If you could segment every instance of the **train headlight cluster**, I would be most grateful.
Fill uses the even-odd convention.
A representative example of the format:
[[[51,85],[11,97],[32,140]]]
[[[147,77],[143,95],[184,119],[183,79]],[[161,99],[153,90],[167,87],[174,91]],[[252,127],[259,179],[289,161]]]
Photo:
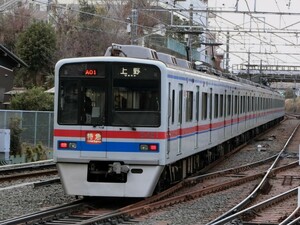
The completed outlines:
[[[139,146],[140,151],[151,151],[158,152],[159,148],[158,149],[158,144],[140,144],[140,148]]]
[[[74,150],[77,149],[77,143],[75,142],[70,142],[60,141],[62,142],[58,142],[58,148],[61,149],[70,149]]]

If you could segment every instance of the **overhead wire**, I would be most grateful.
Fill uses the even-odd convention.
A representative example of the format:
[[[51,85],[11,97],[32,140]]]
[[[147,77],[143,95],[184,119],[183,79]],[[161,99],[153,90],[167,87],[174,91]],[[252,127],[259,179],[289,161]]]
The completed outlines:
[[[113,21],[122,25],[126,25],[129,23],[123,19],[117,18],[110,16],[101,15],[99,14],[86,12],[65,6],[57,5],[55,6],[62,9],[93,16],[99,18],[106,20]],[[221,17],[220,15],[215,14],[216,18],[215,23],[222,31],[222,25],[217,22],[220,21],[224,21],[233,26],[241,29],[241,25],[246,25],[244,24],[238,24]],[[273,29],[276,27],[252,15],[248,2],[245,0],[249,13],[249,15],[254,21],[259,28],[257,21],[262,22],[269,27]],[[244,32],[249,35],[249,37],[253,38],[262,42],[262,44],[269,45],[269,42],[264,40],[261,36],[261,33],[258,34],[259,38],[255,35],[254,35],[249,32]],[[111,32],[102,29],[82,27],[77,25],[76,28],[101,32],[105,32],[111,34]],[[281,35],[276,35],[275,33],[271,33],[276,37],[293,46],[297,46],[294,43]],[[140,13],[152,19],[154,19],[159,23],[163,24],[168,27],[168,24],[151,15],[147,15],[144,11],[140,11]],[[202,27],[206,27],[205,21],[199,19],[198,21],[194,20],[193,23]],[[211,38],[215,37],[214,33],[208,29],[204,29],[204,32]],[[137,23],[136,26],[147,30],[153,30],[153,27],[142,25]],[[237,38],[231,37],[232,40],[236,41],[240,44],[243,42]],[[35,0],[35,2],[49,6],[49,4],[38,0]],[[226,34],[222,34],[222,32],[219,32],[220,38],[224,37],[226,41]],[[184,7],[180,7],[179,10],[186,11],[190,9]],[[179,11],[180,12],[175,12],[179,15],[186,17],[183,13]],[[275,0],[278,9],[280,10],[277,0]],[[196,8],[201,6],[199,3]],[[203,16],[201,13],[199,17]],[[260,33],[259,29],[256,30]],[[298,58],[293,58],[296,60]],[[294,24],[300,23],[298,22]],[[288,25],[291,26],[293,25]]]
[[[293,42],[285,38],[281,35],[278,35],[274,33],[275,34],[271,34],[280,39],[281,39],[286,42],[292,45],[294,44]],[[253,39],[253,37],[257,39],[263,41],[261,42],[267,45],[269,45],[269,43],[264,40],[260,37],[261,38],[257,38],[257,37],[250,34],[250,32],[248,33]],[[271,27],[275,28],[277,27],[275,27],[270,24],[266,23],[266,21],[263,21],[256,17],[255,17],[256,19],[261,21],[261,22],[266,24],[267,25]],[[234,24],[235,27],[240,27],[238,26],[232,22],[230,21],[231,22],[227,21],[230,23]],[[250,13],[252,12],[250,10],[249,16],[253,16],[252,17],[254,16]],[[248,12],[250,8],[248,4]],[[273,45],[274,48],[276,48],[276,45]],[[222,18],[219,16],[221,19],[225,19],[223,18]],[[259,32],[259,29],[258,30]],[[277,50],[278,52],[278,49]]]

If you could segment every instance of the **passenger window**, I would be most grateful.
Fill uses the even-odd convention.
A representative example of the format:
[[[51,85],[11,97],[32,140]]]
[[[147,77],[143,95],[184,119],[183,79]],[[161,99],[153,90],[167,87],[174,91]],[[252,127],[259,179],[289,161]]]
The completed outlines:
[[[193,92],[189,91],[187,91],[186,104],[186,122],[192,121],[193,119]]]
[[[219,98],[218,94],[215,94],[214,97],[214,118],[218,118],[218,114],[219,104],[219,100],[218,96]]]
[[[208,98],[208,94],[204,92],[202,94],[202,112],[201,114],[202,120],[206,120],[207,118],[207,112]]]

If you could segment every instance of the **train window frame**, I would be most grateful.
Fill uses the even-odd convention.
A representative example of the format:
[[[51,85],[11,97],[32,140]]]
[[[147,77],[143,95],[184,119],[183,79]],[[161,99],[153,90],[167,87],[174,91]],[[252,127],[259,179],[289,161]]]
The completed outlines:
[[[247,96],[247,104],[248,102],[247,112],[250,112],[252,110],[251,107],[251,97],[249,96]]]
[[[183,84],[179,83],[178,86],[178,123],[181,124],[182,124],[183,120],[182,117],[183,117],[182,113],[183,115]]]
[[[243,97],[241,94],[240,99],[240,104],[239,111],[240,109],[239,113],[242,114],[243,112]]]
[[[214,118],[218,118],[219,110],[219,96],[216,92],[214,95]]]
[[[185,111],[186,117],[186,122],[191,122],[193,119],[193,91],[186,91],[186,113]]]
[[[200,117],[199,109],[200,105],[200,87],[198,86],[196,86],[196,104],[195,111],[196,115],[195,117],[197,122],[199,121]]]
[[[111,85],[112,93],[112,99],[113,103],[112,107],[111,126],[125,126],[131,123],[133,127],[139,127],[143,126],[148,127],[159,127],[161,124],[161,76],[161,70],[156,65],[140,63],[135,63],[113,62],[112,65],[112,81]],[[119,104],[115,104],[116,97],[123,100],[118,102]]]
[[[227,96],[227,116],[231,116],[232,101],[231,97],[233,96],[230,94],[228,95]]]
[[[224,116],[226,119],[227,114],[226,116],[227,101],[226,102],[227,94],[227,90],[225,90],[224,99]]]
[[[61,125],[79,125],[80,123],[79,117],[80,111],[78,110],[80,102],[80,98],[79,96],[80,90],[79,86],[79,82],[80,81],[72,79],[64,78],[60,80],[59,85],[58,96],[59,94],[58,101],[58,106],[57,111],[58,115],[57,119],[57,123]],[[68,84],[63,84],[66,83]]]
[[[207,115],[209,114],[207,114],[208,102],[208,93],[206,92],[202,92],[202,98],[201,117],[202,120],[206,120],[207,119]]]
[[[99,84],[108,83],[107,77],[108,77],[107,73],[108,69],[107,64],[103,62],[89,61],[79,61],[77,62],[69,62],[62,64],[58,70],[59,85],[58,94],[58,99],[57,99],[59,107],[57,109],[57,123],[61,125],[72,125],[77,126],[88,125],[92,125],[92,117],[89,117],[91,122],[87,123],[87,116],[85,104],[85,94],[86,94],[84,86],[88,83],[93,84],[87,86],[92,86],[99,81]],[[66,105],[62,106],[62,104],[66,104],[67,99],[70,92],[67,91],[69,84],[73,89],[77,88],[76,93],[73,97],[70,96],[73,103],[72,105]],[[93,125],[101,123],[102,126],[105,122],[99,118]],[[64,112],[63,108],[68,108],[68,112]],[[105,84],[102,89],[106,91]],[[68,116],[63,116],[64,113],[67,113]],[[97,113],[95,110],[91,112]],[[94,114],[88,114],[91,116]]]
[[[237,115],[238,113],[238,96],[236,95],[234,95],[234,104],[235,102],[234,111],[234,115]]]
[[[175,122],[175,98],[176,94],[175,96],[175,91],[173,88],[172,93],[172,114],[171,119],[173,125]]]
[[[209,99],[209,119],[212,120],[213,116],[213,92],[212,88],[210,88]]]
[[[223,117],[224,113],[224,95],[222,94],[220,94],[220,117]]]

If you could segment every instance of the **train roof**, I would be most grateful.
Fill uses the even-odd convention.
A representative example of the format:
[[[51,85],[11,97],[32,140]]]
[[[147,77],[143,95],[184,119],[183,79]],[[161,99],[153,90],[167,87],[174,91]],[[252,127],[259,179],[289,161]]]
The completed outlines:
[[[151,59],[158,60],[158,57],[156,51],[152,49],[146,47],[134,45],[126,45],[114,44],[113,42],[112,46],[108,47],[106,51],[104,56],[111,56],[128,57],[144,59]]]
[[[159,52],[153,49],[141,46],[133,45],[125,45],[117,44],[113,43],[110,47],[108,47],[104,55],[108,57],[114,56],[115,57],[127,57],[139,59],[145,59],[159,61],[163,62],[168,67],[173,67],[175,69],[179,67],[184,70],[196,72],[197,71],[212,78],[217,78],[224,80],[231,80],[240,83],[249,85],[266,89],[273,91],[270,87],[244,79],[228,73],[224,73],[220,72],[219,73],[212,71],[211,72],[198,70],[194,68],[192,63],[184,59],[176,58],[173,56],[165,53]]]
[[[158,60],[159,60],[165,63],[170,65],[174,65],[177,66],[177,61],[175,57],[165,53],[159,52],[157,52]]]
[[[192,69],[193,69],[192,63],[189,61],[184,59],[176,58],[177,64],[179,66],[183,68]]]

